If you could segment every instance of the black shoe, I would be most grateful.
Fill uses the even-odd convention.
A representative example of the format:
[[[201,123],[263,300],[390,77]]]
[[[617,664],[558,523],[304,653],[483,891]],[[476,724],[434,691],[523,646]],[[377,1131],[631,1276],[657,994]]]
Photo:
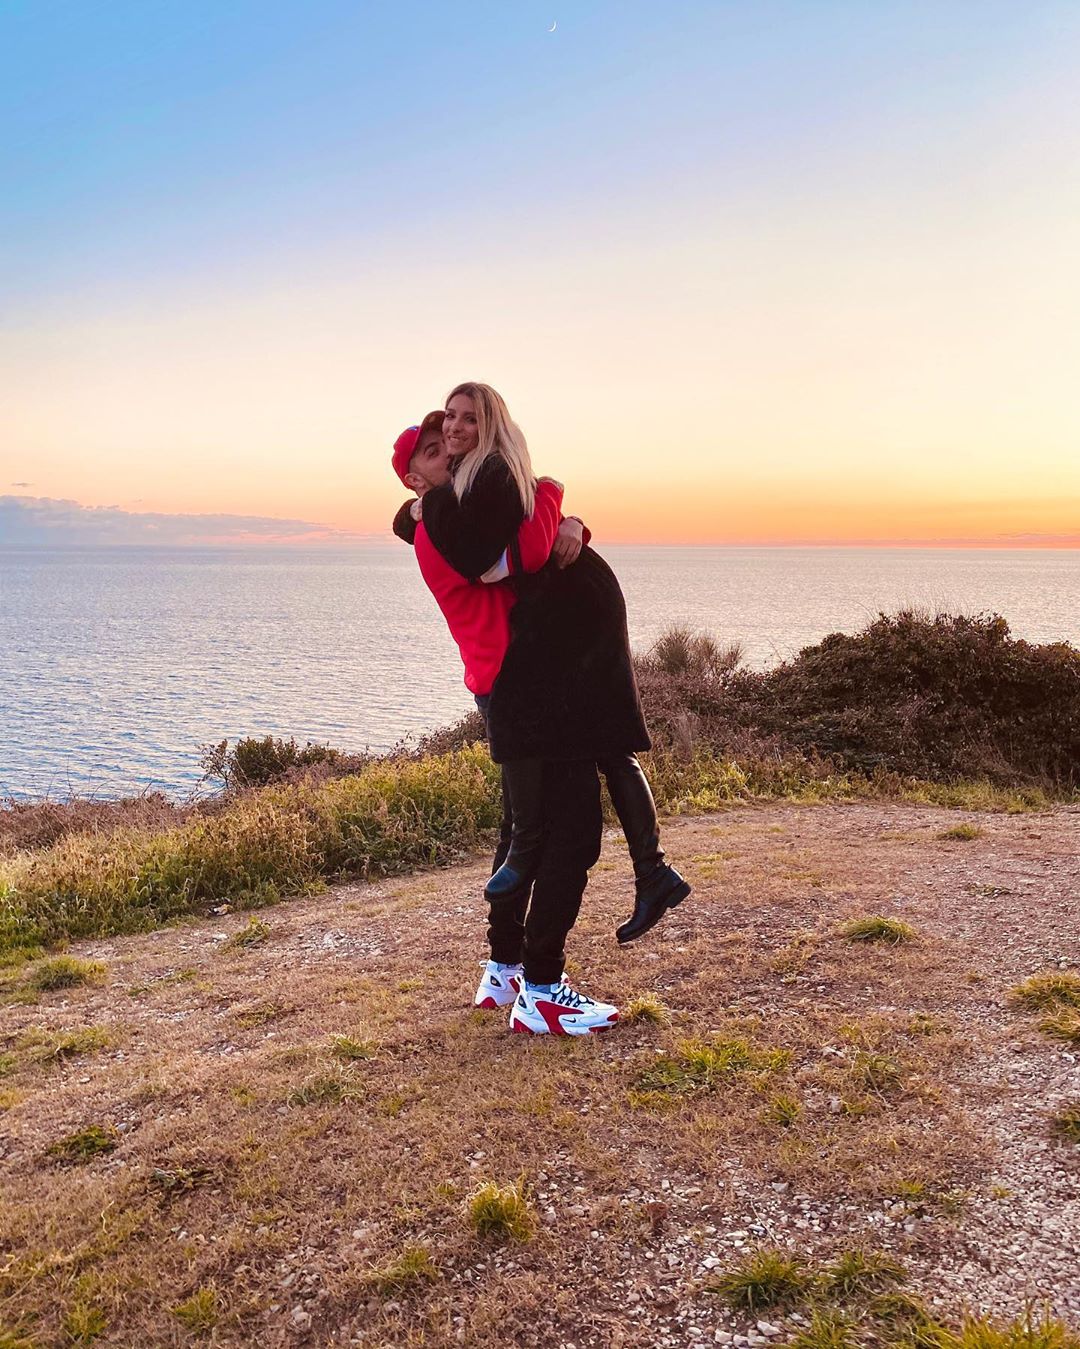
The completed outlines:
[[[676,906],[691,893],[691,885],[670,865],[663,864],[646,878],[637,882],[637,894],[633,916],[616,929],[616,936],[619,944],[625,944],[641,936],[657,924],[667,910]]]

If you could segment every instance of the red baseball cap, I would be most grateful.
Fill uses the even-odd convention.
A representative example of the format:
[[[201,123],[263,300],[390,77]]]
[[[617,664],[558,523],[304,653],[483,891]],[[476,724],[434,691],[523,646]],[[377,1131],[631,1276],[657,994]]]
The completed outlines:
[[[392,466],[399,478],[408,486],[405,482],[411,460],[420,441],[425,432],[434,428],[441,430],[445,414],[441,409],[427,413],[419,425],[409,427],[401,433],[394,443],[392,457]]]

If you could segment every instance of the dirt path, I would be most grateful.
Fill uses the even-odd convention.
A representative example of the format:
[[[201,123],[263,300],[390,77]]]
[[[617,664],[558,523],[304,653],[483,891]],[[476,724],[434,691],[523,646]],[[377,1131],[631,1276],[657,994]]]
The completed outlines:
[[[643,1019],[583,1042],[510,1037],[500,1017],[467,1010],[482,952],[481,863],[374,885],[351,885],[264,911],[252,945],[227,944],[250,917],[228,914],[140,937],[80,944],[73,954],[106,963],[107,981],[0,1008],[0,1239],[0,1332],[19,1330],[31,1345],[69,1344],[89,1317],[103,1345],[521,1344],[568,1348],[782,1342],[804,1313],[731,1314],[707,1282],[757,1246],[776,1243],[821,1268],[850,1247],[888,1251],[908,1269],[908,1287],[949,1318],[966,1308],[1011,1317],[1033,1299],[1080,1327],[1080,1146],[1052,1138],[1049,1116],[1080,1096],[1080,1048],[1039,1032],[1039,1016],[1007,1007],[1007,989],[1038,970],[1080,967],[1080,810],[996,817],[893,804],[802,807],[783,804],[666,822],[665,842],[696,892],[652,937],[619,951],[610,933],[629,908],[629,870],[620,835],[609,834],[572,942],[572,974],[597,995],[621,1002],[651,992],[671,1011],[671,1026]],[[679,1042],[716,1035],[791,1052],[785,1067],[656,1088],[656,1065],[687,1066]],[[501,1245],[475,1236],[463,1217],[468,1196],[482,1180],[509,1183],[524,1176],[537,1231],[528,1243]],[[919,936],[902,946],[852,945],[835,935],[841,920],[870,913],[903,918]],[[45,1148],[92,1124],[113,1132],[115,1147],[82,1165],[62,1166]],[[64,1059],[45,1057],[48,1036],[102,1027],[110,1043]],[[414,1246],[426,1248],[431,1266],[409,1280],[396,1261]],[[335,1058],[329,1034],[352,1036],[354,1061]],[[983,831],[967,842],[939,837],[962,820]],[[797,1118],[779,1123],[776,1101],[793,1101]]]

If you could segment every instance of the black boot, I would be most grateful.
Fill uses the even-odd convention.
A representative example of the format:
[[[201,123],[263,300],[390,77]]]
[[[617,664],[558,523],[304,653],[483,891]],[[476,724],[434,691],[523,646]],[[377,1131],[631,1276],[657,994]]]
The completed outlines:
[[[650,787],[635,755],[625,754],[601,761],[600,766],[605,775],[611,800],[623,830],[634,866],[636,882],[636,897],[633,915],[615,931],[618,941],[624,944],[642,935],[654,926],[668,909],[674,907],[691,893],[691,886],[675,869],[666,863],[659,839],[659,824]]]
[[[489,900],[500,899],[531,884],[538,868],[544,839],[543,782],[543,762],[539,760],[518,760],[502,764],[503,783],[509,798],[513,820],[509,850],[502,864],[492,875],[485,888],[485,895]]]

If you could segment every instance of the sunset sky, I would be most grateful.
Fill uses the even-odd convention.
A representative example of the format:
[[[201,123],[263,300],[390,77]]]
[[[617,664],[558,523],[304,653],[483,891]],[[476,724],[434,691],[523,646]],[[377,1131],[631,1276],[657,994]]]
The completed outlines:
[[[486,379],[502,391],[528,438],[536,467],[567,482],[567,505],[606,540],[678,543],[966,542],[1080,547],[1080,4],[954,0],[667,0],[379,0],[5,0],[0,22],[0,542],[82,537],[107,526],[116,538],[306,540],[384,533],[402,493],[388,466],[391,440],[463,378]]]

